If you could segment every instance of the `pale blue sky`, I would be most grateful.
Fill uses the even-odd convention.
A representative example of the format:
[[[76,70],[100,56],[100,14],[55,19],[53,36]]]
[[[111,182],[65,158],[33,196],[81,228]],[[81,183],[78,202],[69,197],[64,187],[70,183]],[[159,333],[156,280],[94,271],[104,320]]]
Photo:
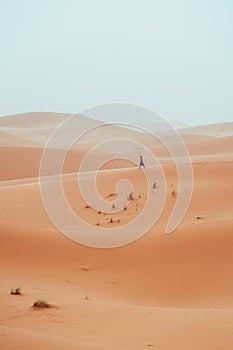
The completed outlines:
[[[76,112],[91,105],[115,101],[131,102],[152,108],[171,120],[177,119],[189,124],[202,124],[233,120],[233,0],[223,0],[104,0],[0,0],[0,43],[1,47],[0,84],[0,115],[13,114],[32,111]]]

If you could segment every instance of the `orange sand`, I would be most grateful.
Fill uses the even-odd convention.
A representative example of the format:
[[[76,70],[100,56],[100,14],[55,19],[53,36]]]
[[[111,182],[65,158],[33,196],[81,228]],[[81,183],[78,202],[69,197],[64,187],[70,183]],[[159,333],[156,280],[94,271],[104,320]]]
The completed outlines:
[[[0,350],[27,349],[130,350],[154,349],[167,350],[233,350],[233,256],[232,252],[233,246],[233,169],[232,148],[233,138],[232,123],[221,124],[218,128],[222,134],[217,136],[213,135],[214,127],[202,127],[181,131],[192,156],[194,175],[194,190],[190,207],[183,221],[173,234],[167,235],[163,232],[175,201],[171,193],[177,187],[177,176],[175,168],[164,149],[150,139],[128,130],[121,131],[124,136],[139,138],[151,148],[164,166],[168,190],[165,208],[157,224],[141,239],[129,245],[113,249],[97,249],[85,247],[73,242],[57,231],[46,214],[40,197],[38,173],[40,159],[46,140],[54,128],[66,115],[39,113],[5,117],[0,119],[1,134],[0,153],[1,168],[0,196],[1,200],[0,213],[0,272],[1,276],[0,293]],[[76,175],[81,159],[91,145],[84,139],[81,147],[74,147],[68,156],[63,169],[63,179],[64,191],[71,206],[81,217],[94,226],[98,222],[104,227],[110,227],[109,219],[113,217],[113,226],[124,224],[136,217],[146,202],[145,180],[140,171],[130,164],[127,170],[125,162],[119,160],[108,164],[109,171],[102,170],[97,182],[100,192],[105,198],[116,191],[115,184],[124,177],[131,180],[135,188],[135,199],[125,211],[112,215],[99,214],[91,208],[87,208],[77,188]],[[33,310],[30,305],[41,296],[58,307],[44,310]],[[22,286],[23,296],[13,296],[8,293],[13,286]],[[97,142],[102,136],[93,134],[92,143]],[[82,116],[80,123],[92,123]],[[108,132],[116,133],[115,127],[110,126]],[[53,180],[52,175],[48,180],[52,186]]]

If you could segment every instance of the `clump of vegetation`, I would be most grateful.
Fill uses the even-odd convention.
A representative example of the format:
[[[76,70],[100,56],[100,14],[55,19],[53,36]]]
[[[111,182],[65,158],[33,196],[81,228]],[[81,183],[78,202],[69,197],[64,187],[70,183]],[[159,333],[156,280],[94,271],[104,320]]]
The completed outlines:
[[[171,193],[174,198],[177,198],[177,192],[174,190],[173,189],[172,193]]]
[[[91,208],[90,207],[89,205],[85,205],[86,210],[87,208]]]
[[[22,288],[18,286],[19,287],[12,287],[10,293],[12,295],[22,295]]]
[[[124,210],[127,210],[127,208],[128,207],[124,206]]]
[[[158,183],[154,182],[152,187],[153,189],[157,189],[157,184]]]
[[[113,202],[112,207],[112,209],[115,209],[115,204]]]
[[[134,200],[133,194],[131,191],[127,198],[128,201],[130,201]]]
[[[111,223],[115,222],[114,221],[111,217],[110,222]]]
[[[89,270],[90,269],[86,266],[82,266],[81,268],[83,271],[88,272]]]
[[[38,299],[34,302],[32,307],[36,309],[39,308],[37,309],[42,308],[51,308],[55,307],[55,306],[49,303],[45,300],[41,298],[42,299]]]

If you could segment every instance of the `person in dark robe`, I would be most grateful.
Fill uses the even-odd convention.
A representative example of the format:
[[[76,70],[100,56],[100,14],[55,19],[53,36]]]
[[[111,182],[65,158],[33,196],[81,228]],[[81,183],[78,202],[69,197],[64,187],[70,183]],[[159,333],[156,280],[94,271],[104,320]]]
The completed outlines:
[[[142,155],[140,155],[140,163],[139,167],[142,168],[142,167],[145,168],[145,166]]]

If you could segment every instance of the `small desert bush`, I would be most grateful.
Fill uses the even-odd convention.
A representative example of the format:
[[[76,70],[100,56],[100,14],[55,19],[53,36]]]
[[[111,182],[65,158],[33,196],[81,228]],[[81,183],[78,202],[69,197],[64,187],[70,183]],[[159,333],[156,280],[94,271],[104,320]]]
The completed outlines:
[[[86,272],[90,271],[89,270],[89,267],[85,266],[82,266],[81,269],[82,270]]]
[[[39,308],[51,308],[55,306],[51,304],[46,301],[47,300],[42,299],[38,299],[34,302],[32,307],[36,309]]]
[[[174,190],[173,189],[172,193],[171,193],[174,198],[177,198],[178,193]]]
[[[128,201],[130,201],[134,200],[133,194],[131,191],[127,198]]]
[[[22,295],[22,288],[18,286],[19,287],[12,287],[10,293],[12,295]]]

